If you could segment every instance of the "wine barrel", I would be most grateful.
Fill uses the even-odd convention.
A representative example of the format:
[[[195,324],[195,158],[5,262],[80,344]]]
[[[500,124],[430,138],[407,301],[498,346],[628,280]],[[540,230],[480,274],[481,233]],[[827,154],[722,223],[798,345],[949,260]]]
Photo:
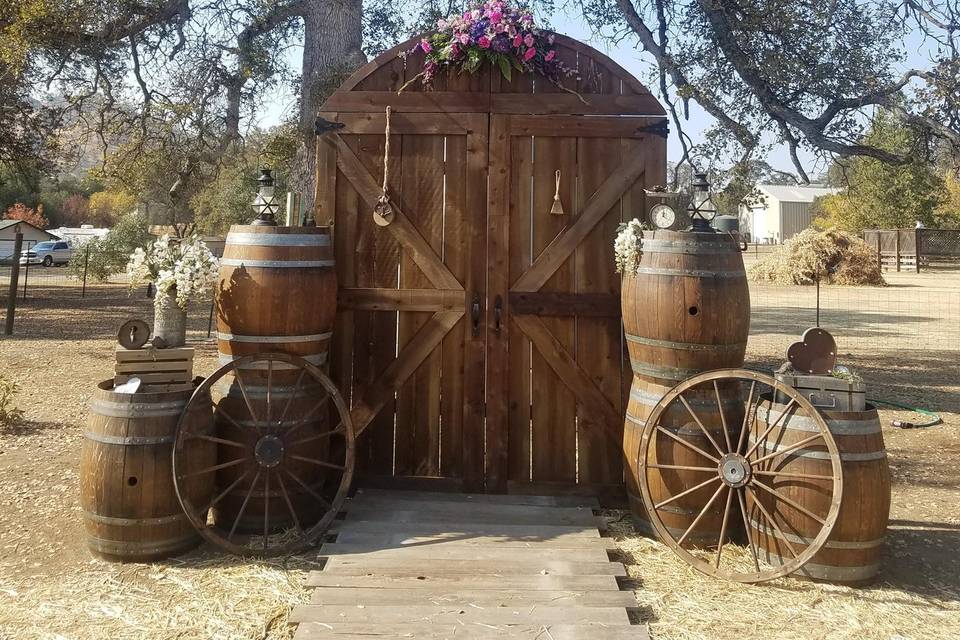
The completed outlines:
[[[113,380],[99,383],[90,404],[90,413],[81,453],[80,472],[80,489],[87,544],[92,552],[109,560],[122,561],[147,561],[178,555],[198,545],[201,539],[183,512],[175,492],[172,477],[172,446],[178,421],[192,393],[192,389],[166,392],[113,393]],[[213,495],[213,473],[196,475],[181,488],[193,504],[208,504]],[[211,444],[199,440],[193,445],[204,451],[193,458],[199,469],[215,464],[216,450]],[[196,428],[202,430],[202,423],[209,423],[208,432],[212,433],[212,407],[208,401],[193,409],[187,419],[201,422]]]
[[[843,471],[842,499],[836,524],[822,548],[794,576],[846,584],[863,584],[872,581],[880,571],[882,547],[888,520],[891,496],[890,476],[878,412],[868,404],[865,411],[821,411],[839,449]],[[770,564],[778,565],[793,556],[780,536],[786,536],[799,554],[820,532],[821,525],[788,504],[763,491],[760,500],[769,513],[777,515],[780,533],[768,524],[750,499],[747,505],[751,529],[762,555]],[[817,514],[826,514],[831,500],[831,482],[826,480],[794,479],[783,477],[776,480],[775,490]],[[831,463],[826,449],[815,442],[810,446],[776,459],[776,469],[784,473],[831,475]],[[769,453],[809,437],[817,428],[809,417],[790,414],[783,420],[784,432],[777,442],[762,443],[760,450]],[[760,404],[756,420],[762,425],[779,418],[785,404]],[[752,443],[759,432],[755,428],[747,439]]]
[[[319,367],[326,363],[335,319],[337,287],[331,238],[329,227],[294,227],[234,225],[227,235],[216,294],[219,354],[221,365],[250,354],[280,352],[298,356]],[[218,471],[217,485],[222,488],[233,487],[213,511],[216,524],[231,528],[236,521],[238,530],[255,531],[264,526],[266,512],[272,531],[296,524],[290,505],[304,525],[311,521],[310,508],[319,511],[318,503],[307,494],[322,487],[327,472],[316,465],[287,460],[282,468],[272,472],[269,488],[259,474],[255,460]],[[235,420],[217,419],[217,429],[220,437],[253,446],[264,433],[274,427],[267,419],[278,420],[283,412],[288,425],[300,419],[325,396],[321,387],[301,384],[292,366],[277,362],[271,372],[256,364],[240,370],[243,389],[233,375],[226,376],[212,389],[219,406]],[[297,431],[297,440],[324,432],[329,418],[323,410]],[[296,454],[320,460],[327,456],[327,441],[315,440],[299,448]],[[225,462],[237,458],[236,448],[220,445],[219,460]],[[272,409],[267,409],[268,385]],[[257,487],[250,485],[259,478]]]
[[[634,375],[625,423],[623,449],[629,471],[627,490],[637,527],[650,533],[651,527],[638,489],[639,468],[638,449],[643,426],[657,402],[672,387],[697,373],[720,368],[742,367],[750,321],[749,293],[742,258],[736,240],[727,234],[665,231],[645,231],[641,244],[641,255],[636,271],[623,277],[621,303],[626,342]],[[660,512],[666,526],[681,536],[711,496],[707,488],[671,504]],[[701,471],[649,470],[652,501],[675,494],[706,479]],[[722,423],[712,387],[685,393],[685,397],[717,442],[723,442]],[[684,407],[678,403],[661,419],[661,426],[708,452],[711,445]],[[651,455],[662,464],[693,466],[715,466],[709,460],[663,435]],[[717,544],[723,504],[715,504],[688,539],[691,545]],[[743,410],[738,386],[719,385],[728,427],[740,428]]]

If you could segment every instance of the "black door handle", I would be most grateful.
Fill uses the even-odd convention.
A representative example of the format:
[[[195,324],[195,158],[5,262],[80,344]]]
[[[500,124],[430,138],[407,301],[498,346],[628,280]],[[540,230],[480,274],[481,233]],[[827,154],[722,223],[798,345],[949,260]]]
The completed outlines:
[[[500,295],[497,295],[495,299],[494,308],[494,329],[496,336],[500,337],[501,333],[501,323],[502,303],[502,299]]]
[[[481,308],[481,299],[479,293],[474,293],[471,304],[472,335],[475,337],[479,335]]]

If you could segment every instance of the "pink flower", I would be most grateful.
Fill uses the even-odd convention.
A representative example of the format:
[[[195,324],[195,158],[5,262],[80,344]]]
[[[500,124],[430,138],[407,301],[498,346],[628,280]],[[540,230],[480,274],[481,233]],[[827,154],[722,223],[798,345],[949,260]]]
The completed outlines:
[[[532,48],[528,48],[524,54],[523,57],[524,61],[529,61],[534,57],[536,56],[536,49]]]
[[[545,59],[548,62],[552,60],[556,57],[556,52],[555,50],[551,50],[546,54]]]
[[[512,42],[513,47],[517,48],[521,46],[523,43],[523,39],[521,35],[517,34],[514,38]]]
[[[459,43],[454,42],[451,46],[450,51],[451,57],[455,58],[459,56],[460,54],[460,48],[458,44]]]
[[[465,11],[463,14],[463,19],[466,20],[470,20],[472,16],[471,12],[469,11]]]
[[[489,19],[491,23],[495,24],[499,23],[502,19],[502,14],[498,11],[492,11],[489,15]]]
[[[437,22],[437,29],[441,31],[445,30],[448,26],[448,22],[444,19],[439,19]]]
[[[533,35],[528,33],[525,37],[524,36],[523,43],[528,47],[533,47],[535,41]]]
[[[458,38],[461,44],[465,46],[469,44],[470,38],[468,33],[463,33],[459,34]]]
[[[432,47],[428,40],[424,38],[421,42],[420,47],[424,53],[429,53],[432,51]]]
[[[478,45],[482,48],[486,49],[489,48],[490,44],[490,39],[486,36],[481,36],[478,40]]]

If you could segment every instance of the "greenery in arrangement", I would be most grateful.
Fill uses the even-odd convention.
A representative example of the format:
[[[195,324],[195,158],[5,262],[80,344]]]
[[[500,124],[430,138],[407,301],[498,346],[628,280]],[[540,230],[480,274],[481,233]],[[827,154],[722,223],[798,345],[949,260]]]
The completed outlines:
[[[875,252],[860,239],[840,230],[833,229],[825,231],[807,229],[793,237],[751,266],[748,270],[749,279],[787,285],[809,285],[819,281],[825,284],[846,285],[868,285],[881,286],[886,284],[877,263]]]
[[[554,46],[555,36],[543,31],[535,25],[531,10],[515,8],[500,0],[491,0],[436,21],[436,32],[422,39],[415,49],[421,50],[426,55],[423,70],[405,86],[419,80],[428,89],[441,69],[454,69],[460,72],[476,73],[485,62],[498,70],[506,80],[510,82],[513,72],[535,72],[566,91],[562,84],[564,78],[578,78],[576,70],[561,61]]]
[[[23,412],[14,406],[14,397],[19,390],[19,385],[0,373],[0,428],[4,428],[16,425],[23,419]]]
[[[134,250],[127,265],[127,272],[130,277],[131,288],[151,283],[156,287],[155,305],[159,308],[165,301],[165,294],[174,295],[180,308],[185,309],[190,301],[209,297],[218,278],[219,261],[197,236],[175,241],[165,234],[145,248],[139,247]]]

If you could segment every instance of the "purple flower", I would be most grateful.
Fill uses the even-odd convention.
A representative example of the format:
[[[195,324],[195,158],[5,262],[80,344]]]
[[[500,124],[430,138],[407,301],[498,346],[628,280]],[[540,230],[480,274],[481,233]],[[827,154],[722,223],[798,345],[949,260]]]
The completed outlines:
[[[480,37],[485,35],[489,22],[485,20],[479,20],[470,26],[469,33],[470,37],[475,40],[479,40]]]
[[[505,53],[510,52],[511,44],[508,38],[504,34],[499,34],[491,41],[491,49],[499,53]]]

